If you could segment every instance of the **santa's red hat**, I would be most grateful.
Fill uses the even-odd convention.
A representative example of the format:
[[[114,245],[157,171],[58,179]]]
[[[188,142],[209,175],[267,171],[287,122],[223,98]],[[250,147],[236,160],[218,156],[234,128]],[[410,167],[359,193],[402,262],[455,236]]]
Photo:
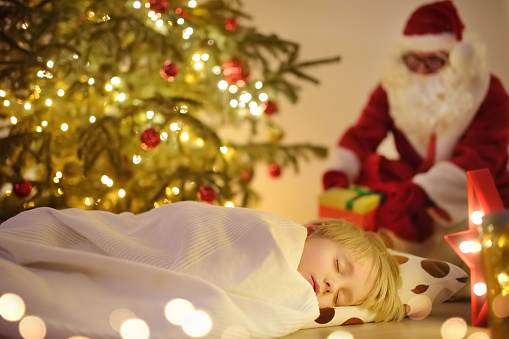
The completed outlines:
[[[451,64],[461,67],[467,66],[473,58],[475,51],[474,47],[471,43],[462,41],[463,37],[463,31],[465,27],[452,1],[448,0],[435,2],[423,5],[415,10],[410,16],[405,25],[401,39],[400,46],[404,52],[413,51],[428,52],[445,51],[450,52],[450,57]]]
[[[438,51],[442,50],[449,51],[462,39],[462,32],[465,27],[452,1],[441,1],[427,4],[416,9],[411,15],[407,21],[403,31],[402,44],[410,50],[419,51]]]

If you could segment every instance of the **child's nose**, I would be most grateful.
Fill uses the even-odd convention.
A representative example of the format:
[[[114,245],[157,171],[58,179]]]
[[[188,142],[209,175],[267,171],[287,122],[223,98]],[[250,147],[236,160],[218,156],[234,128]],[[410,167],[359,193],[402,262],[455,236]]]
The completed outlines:
[[[324,293],[327,294],[334,293],[334,285],[331,280],[325,280],[325,286]]]

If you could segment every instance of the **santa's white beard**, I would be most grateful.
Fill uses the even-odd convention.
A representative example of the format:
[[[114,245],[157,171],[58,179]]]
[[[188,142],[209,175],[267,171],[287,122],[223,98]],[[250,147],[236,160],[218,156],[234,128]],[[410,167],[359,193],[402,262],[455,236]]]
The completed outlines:
[[[411,72],[403,65],[395,65],[382,82],[387,93],[390,107],[390,113],[394,120],[396,127],[406,134],[410,133],[414,134],[414,138],[424,143],[428,141],[431,134],[435,133],[439,134],[464,115],[471,111],[474,104],[474,99],[471,91],[472,77],[471,73],[462,72],[449,66],[434,74],[424,75]]]

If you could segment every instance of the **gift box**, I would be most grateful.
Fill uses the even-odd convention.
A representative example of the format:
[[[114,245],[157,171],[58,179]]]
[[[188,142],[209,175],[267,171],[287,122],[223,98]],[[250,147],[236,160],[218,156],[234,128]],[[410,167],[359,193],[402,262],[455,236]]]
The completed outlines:
[[[326,218],[343,219],[365,230],[374,230],[374,220],[375,212],[381,201],[381,195],[366,188],[360,187],[338,188],[331,188],[324,192],[319,197],[319,218]]]

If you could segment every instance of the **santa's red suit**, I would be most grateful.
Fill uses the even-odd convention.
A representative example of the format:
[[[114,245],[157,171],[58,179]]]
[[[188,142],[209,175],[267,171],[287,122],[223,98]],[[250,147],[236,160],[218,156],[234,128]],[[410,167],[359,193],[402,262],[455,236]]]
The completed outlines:
[[[330,157],[330,165],[323,177],[324,188],[354,184],[369,186],[374,190],[385,193],[386,199],[379,208],[375,219],[376,227],[390,229],[401,238],[413,241],[422,241],[431,235],[437,220],[444,225],[453,225],[468,218],[466,171],[487,168],[493,177],[505,206],[509,206],[509,175],[508,168],[509,124],[509,97],[500,80],[487,71],[482,47],[462,39],[463,25],[453,4],[449,0],[421,6],[410,16],[390,69],[372,93],[358,121],[343,134]],[[449,63],[437,73],[428,75],[412,74],[401,61],[401,55],[410,51],[446,51],[449,56]],[[377,153],[377,148],[390,132],[399,158],[390,160]]]

